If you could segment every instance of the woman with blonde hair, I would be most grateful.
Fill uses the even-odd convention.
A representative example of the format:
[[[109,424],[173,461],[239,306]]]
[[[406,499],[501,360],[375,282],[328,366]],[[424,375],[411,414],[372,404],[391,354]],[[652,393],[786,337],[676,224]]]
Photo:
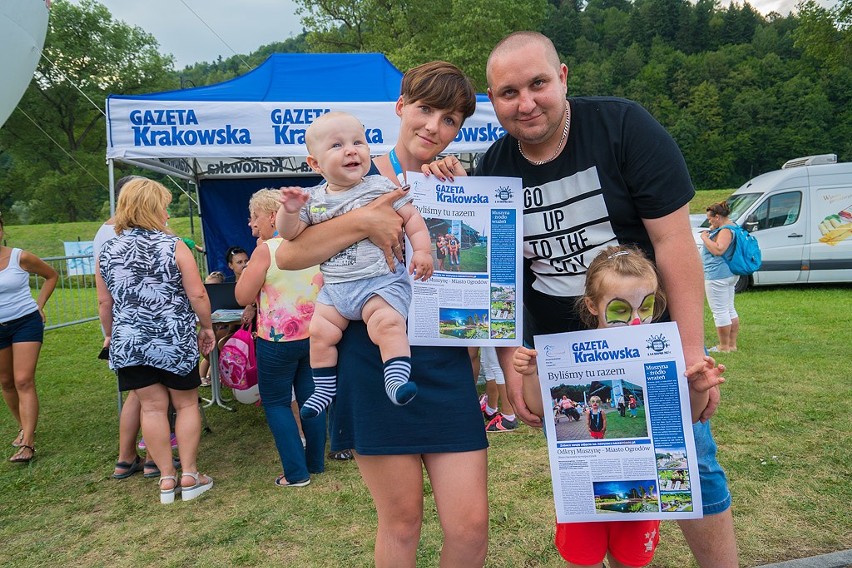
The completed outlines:
[[[302,424],[305,442],[303,446],[291,404],[294,392],[299,409],[314,390],[309,359],[309,325],[322,278],[317,267],[294,271],[281,271],[272,259],[284,239],[276,235],[275,220],[279,205],[279,191],[262,189],[253,194],[249,201],[250,225],[259,242],[236,285],[235,292],[237,301],[242,305],[257,304],[257,332],[256,349],[259,393],[284,471],[274,480],[277,487],[302,487],[310,484],[310,475],[324,472],[324,452],[326,440],[326,413]]]
[[[142,411],[142,429],[148,453],[161,472],[159,484],[161,504],[172,503],[179,494],[185,502],[194,499],[212,487],[214,479],[198,472],[196,461],[201,429],[197,389],[200,382],[198,371],[199,351],[206,354],[212,350],[214,340],[209,301],[192,253],[181,239],[166,232],[171,195],[161,183],[140,177],[127,183],[119,196],[115,217],[115,237],[104,244],[99,256],[96,277],[100,319],[106,335],[104,346],[109,348],[110,365],[117,371],[120,390],[133,390],[140,400]],[[168,410],[170,399],[177,413],[175,426],[182,473],[179,481],[172,458]],[[196,320],[201,326],[196,332]]]

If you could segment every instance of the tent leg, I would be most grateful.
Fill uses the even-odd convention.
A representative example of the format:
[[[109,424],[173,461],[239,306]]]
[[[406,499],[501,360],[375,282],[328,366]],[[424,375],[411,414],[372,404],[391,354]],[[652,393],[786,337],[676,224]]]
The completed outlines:
[[[114,164],[114,160],[110,158],[108,161],[109,190],[110,202],[110,217],[114,216],[115,212],[115,179]]]

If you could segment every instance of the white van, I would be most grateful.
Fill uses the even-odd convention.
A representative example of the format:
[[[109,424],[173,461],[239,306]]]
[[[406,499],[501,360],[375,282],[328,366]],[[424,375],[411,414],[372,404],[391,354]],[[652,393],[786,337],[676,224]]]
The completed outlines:
[[[852,162],[838,163],[834,153],[795,159],[784,164],[781,170],[770,172],[754,178],[735,191],[728,200],[731,211],[730,220],[752,233],[758,240],[762,254],[762,267],[750,277],[741,277],[736,290],[741,291],[751,285],[766,285],[807,283],[852,282]],[[707,220],[694,230],[696,243],[701,249],[700,231],[707,230]]]

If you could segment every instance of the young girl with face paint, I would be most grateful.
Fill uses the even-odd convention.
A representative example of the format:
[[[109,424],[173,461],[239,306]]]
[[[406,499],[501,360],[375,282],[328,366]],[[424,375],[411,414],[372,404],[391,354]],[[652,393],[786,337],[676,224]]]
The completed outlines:
[[[666,303],[654,265],[636,248],[624,246],[611,246],[599,254],[590,265],[586,275],[585,292],[578,307],[581,319],[590,328],[603,328],[650,323],[664,311]],[[617,568],[646,566],[651,562],[659,539],[659,521],[609,521],[592,523],[557,523],[555,545],[570,567],[603,566],[603,560],[608,557],[608,566]],[[541,396],[537,378],[535,350],[521,347],[514,353],[513,362],[515,370],[524,376],[524,401],[533,412],[543,415]],[[700,386],[702,392],[723,381],[724,365],[715,366],[715,360],[706,356],[703,362],[688,369],[686,373],[688,379],[704,374],[701,383],[690,381],[690,392],[694,386]],[[605,432],[605,418],[602,408],[593,429],[592,417],[595,410],[595,402],[600,407],[600,399],[596,396],[589,399],[592,406],[587,418],[592,438],[602,438]],[[698,416],[693,409],[693,420],[697,420]]]
[[[604,439],[607,426],[606,415],[600,397],[596,396],[592,396],[589,400],[589,409],[587,415],[587,425],[591,439]]]

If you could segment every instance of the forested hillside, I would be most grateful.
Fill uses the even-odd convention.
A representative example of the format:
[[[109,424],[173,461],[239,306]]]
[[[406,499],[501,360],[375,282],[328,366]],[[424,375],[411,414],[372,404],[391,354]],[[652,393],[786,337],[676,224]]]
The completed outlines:
[[[361,0],[297,0],[305,34],[265,46],[252,53],[174,70],[172,56],[161,53],[157,41],[143,30],[115,20],[105,8],[93,0],[74,5],[65,0],[55,0],[45,50],[34,81],[15,112],[0,132],[0,208],[7,223],[91,220],[101,216],[107,193],[104,118],[98,108],[109,93],[138,93],[198,86],[230,79],[251,69],[273,52],[312,52],[379,51],[401,69],[432,59],[445,59],[458,64],[485,90],[484,65],[491,47],[510,30],[537,29],[551,37],[569,68],[569,95],[617,95],[641,101],[662,123],[680,144],[697,188],[735,187],[757,174],[778,168],[787,158],[833,152],[843,161],[852,160],[852,0],[842,0],[828,10],[808,0],[794,14],[761,16],[747,3],[722,7],[713,0],[635,0],[550,1],[546,0]]]

